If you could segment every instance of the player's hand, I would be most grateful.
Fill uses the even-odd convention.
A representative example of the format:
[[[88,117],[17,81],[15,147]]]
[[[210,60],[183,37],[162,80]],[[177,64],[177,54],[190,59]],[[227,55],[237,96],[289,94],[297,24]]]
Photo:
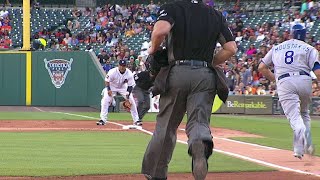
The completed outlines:
[[[110,90],[109,89],[108,94],[111,98],[112,94],[112,91]]]

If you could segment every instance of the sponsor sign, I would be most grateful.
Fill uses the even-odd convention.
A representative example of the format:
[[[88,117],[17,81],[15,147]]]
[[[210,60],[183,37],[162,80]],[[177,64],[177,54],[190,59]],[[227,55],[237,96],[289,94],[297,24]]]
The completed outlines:
[[[229,96],[228,99],[225,104],[222,105],[220,110],[216,113],[221,113],[242,114],[272,114],[272,97],[270,96]]]

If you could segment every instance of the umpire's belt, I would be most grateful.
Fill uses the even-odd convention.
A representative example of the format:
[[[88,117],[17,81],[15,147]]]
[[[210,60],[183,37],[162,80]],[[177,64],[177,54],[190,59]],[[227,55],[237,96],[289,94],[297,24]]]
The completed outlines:
[[[206,61],[198,60],[176,60],[175,63],[175,65],[182,65],[191,66],[195,66],[208,67],[208,63]]]
[[[300,72],[295,72],[282,74],[282,75],[278,77],[278,80],[280,80],[284,78],[296,75],[305,75],[310,76],[310,74],[304,71],[298,71]]]

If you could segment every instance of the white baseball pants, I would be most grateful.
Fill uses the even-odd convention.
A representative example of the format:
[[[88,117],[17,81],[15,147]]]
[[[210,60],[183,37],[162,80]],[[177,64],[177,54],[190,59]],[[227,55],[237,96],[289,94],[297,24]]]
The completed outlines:
[[[118,93],[125,98],[128,93],[127,91],[113,91],[111,96],[108,95],[108,90],[106,89],[105,88],[102,92],[103,98],[102,96],[101,103],[101,108],[100,117],[105,123],[107,120],[108,110],[110,105],[112,104],[114,100],[114,96]],[[134,122],[135,122],[139,121],[139,117],[138,115],[136,103],[134,99],[132,94],[131,93],[129,97],[129,101],[131,104],[131,114],[133,121]]]

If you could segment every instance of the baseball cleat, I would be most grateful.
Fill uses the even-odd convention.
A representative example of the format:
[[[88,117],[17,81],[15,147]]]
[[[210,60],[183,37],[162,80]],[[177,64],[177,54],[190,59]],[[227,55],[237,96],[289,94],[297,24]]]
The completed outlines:
[[[192,172],[195,179],[196,180],[205,180],[208,170],[208,164],[207,159],[205,156],[205,146],[203,142],[201,141],[197,141],[192,144]]]
[[[134,125],[138,126],[142,126],[142,122],[141,121],[137,121],[133,123],[135,124]]]
[[[303,156],[303,154],[295,153],[294,152],[294,157],[295,157],[301,160]]]
[[[100,120],[95,123],[98,125],[105,125],[107,123],[105,122],[106,121]]]

